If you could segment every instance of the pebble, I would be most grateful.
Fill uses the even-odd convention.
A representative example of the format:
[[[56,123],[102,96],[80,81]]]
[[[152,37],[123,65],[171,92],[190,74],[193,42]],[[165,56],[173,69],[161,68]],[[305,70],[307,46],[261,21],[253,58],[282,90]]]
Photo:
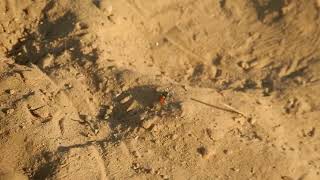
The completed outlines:
[[[232,167],[234,168],[231,168],[232,171],[239,172],[241,170],[237,168]]]
[[[89,26],[84,23],[79,22],[77,23],[76,23],[75,27],[77,30],[81,30],[89,28],[87,27]]]
[[[11,95],[15,94],[15,90],[11,89],[7,90],[6,92]]]
[[[215,66],[211,66],[211,68],[212,78],[216,78],[218,73],[218,68]]]
[[[148,114],[147,112],[143,112],[140,116],[140,120],[143,120],[147,118]]]
[[[67,89],[71,89],[73,87],[72,84],[67,83],[66,85],[65,83],[65,88]]]
[[[104,120],[107,120],[111,117],[107,114],[104,115]]]
[[[227,155],[228,153],[229,155],[229,151],[226,149],[222,151],[224,152],[223,153]]]
[[[129,101],[132,97],[130,95],[128,96],[127,96],[120,101],[122,104],[123,104]]]
[[[239,61],[239,65],[243,70],[247,70],[251,68],[250,67],[249,63],[245,61],[241,61],[240,63]]]
[[[113,110],[114,109],[107,109],[106,111],[106,115],[108,115],[112,114]]]
[[[129,87],[125,85],[124,84],[121,88],[121,89],[123,92],[128,91]]]
[[[113,105],[109,105],[111,106],[108,106],[108,110],[109,109],[113,110],[114,106]]]
[[[147,120],[143,121],[142,126],[143,128],[148,129],[153,126],[158,119],[160,117],[156,116],[152,118]]]
[[[107,14],[108,12],[108,15],[111,15],[113,12],[113,6],[109,5],[111,6],[108,6],[106,9]]]
[[[39,66],[39,67],[43,69],[51,66],[53,63],[54,58],[53,55],[49,54],[48,55],[41,60],[40,59]]]
[[[36,110],[33,110],[33,113],[37,115],[42,118],[48,118],[50,116],[50,112],[48,108],[46,107],[41,108]]]
[[[299,113],[303,113],[302,114],[304,113],[311,112],[313,108],[312,105],[307,102],[302,100],[303,101],[298,102],[300,103],[299,109]]]
[[[7,115],[12,114],[14,111],[14,109],[10,108],[11,109],[7,109],[5,112]]]
[[[207,148],[206,148],[202,146],[198,148],[197,147],[197,152],[203,157],[208,154],[208,152]]]
[[[160,175],[162,179],[167,180],[169,179],[169,176],[165,175]]]
[[[93,117],[92,119],[92,116],[88,115],[85,115],[84,120],[87,121],[92,121]]]
[[[128,107],[126,111],[129,112],[139,107],[139,103],[137,101],[133,101],[129,107]]]

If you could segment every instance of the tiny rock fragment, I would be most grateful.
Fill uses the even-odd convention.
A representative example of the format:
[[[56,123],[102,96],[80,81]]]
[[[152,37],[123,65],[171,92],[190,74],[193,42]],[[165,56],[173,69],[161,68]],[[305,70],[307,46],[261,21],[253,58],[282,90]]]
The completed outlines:
[[[88,122],[92,121],[93,117],[92,119],[92,116],[88,115],[85,115],[84,118],[84,120]]]
[[[106,115],[108,115],[112,114],[113,110],[111,109],[107,109],[106,111]]]
[[[143,112],[140,116],[140,120],[143,120],[147,118],[148,114],[147,112]]]
[[[111,105],[107,107],[109,108],[107,109],[113,110],[114,106],[113,105]]]
[[[45,106],[45,107],[38,108],[33,110],[30,110],[33,115],[37,117],[44,118],[48,118],[50,115],[49,109]]]
[[[111,118],[110,117],[108,114],[105,114],[103,118],[105,119],[103,120],[107,120]]]
[[[120,103],[124,104],[125,103],[129,101],[132,97],[130,96],[131,95],[127,96],[120,101]]]
[[[67,83],[66,85],[65,83],[65,88],[67,89],[71,89],[73,87],[72,84]]]
[[[213,151],[210,149],[206,147],[202,146],[198,148],[197,151],[202,157],[202,158],[206,159],[210,158],[213,154]]]
[[[310,137],[313,137],[315,133],[315,128],[313,128],[306,134]]]
[[[212,67],[211,65],[211,78],[216,78],[218,73],[218,68],[217,67],[213,65]]]
[[[11,114],[14,112],[14,109],[12,108],[8,109],[4,112],[8,115]]]
[[[171,137],[172,140],[176,140],[178,137],[178,135],[177,134],[173,134]]]
[[[7,92],[7,93],[11,95],[15,94],[15,90],[11,89],[5,91]]]
[[[126,85],[122,85],[121,89],[123,92],[128,90],[130,88]]]
[[[40,63],[38,64],[41,69],[44,69],[51,66],[53,63],[53,59],[54,59],[53,55],[49,54],[38,62]]]
[[[234,168],[231,168],[231,170],[235,172],[239,172],[241,170],[237,168],[232,167]]]
[[[83,30],[88,28],[88,25],[82,22],[78,22],[77,24],[76,22],[75,28],[78,30]]]
[[[218,53],[214,54],[214,56],[212,58],[212,64],[215,65],[219,65],[221,62],[222,57],[221,56],[219,53]]]
[[[281,176],[281,179],[284,180],[292,180],[294,179],[288,176]]]
[[[139,107],[139,103],[137,101],[133,101],[129,107],[127,108],[127,112],[131,111]]]
[[[169,176],[165,175],[160,175],[162,179],[167,180],[169,179]]]
[[[148,129],[152,127],[159,118],[160,117],[156,116],[150,119],[144,120],[142,124],[142,127],[146,129]]]
[[[311,104],[305,101],[301,101],[299,102],[300,104],[299,109],[299,113],[303,113],[302,114],[304,113],[311,112],[313,108]]]
[[[246,70],[250,69],[250,64],[249,63],[245,61],[242,61],[237,64],[244,70]]]
[[[229,155],[229,152],[226,148],[225,150],[224,148],[223,153],[227,155],[228,153]]]
[[[109,5],[106,9],[107,14],[110,15],[113,13],[113,6]]]

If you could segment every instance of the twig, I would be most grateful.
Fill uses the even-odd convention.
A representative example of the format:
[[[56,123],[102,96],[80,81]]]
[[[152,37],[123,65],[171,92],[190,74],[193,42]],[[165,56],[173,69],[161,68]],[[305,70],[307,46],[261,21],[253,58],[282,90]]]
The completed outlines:
[[[237,114],[246,118],[248,117],[241,112],[230,106],[226,104],[223,104],[226,108],[221,107],[207,103],[193,98],[190,99],[199,103],[203,104],[216,109],[228,112]]]

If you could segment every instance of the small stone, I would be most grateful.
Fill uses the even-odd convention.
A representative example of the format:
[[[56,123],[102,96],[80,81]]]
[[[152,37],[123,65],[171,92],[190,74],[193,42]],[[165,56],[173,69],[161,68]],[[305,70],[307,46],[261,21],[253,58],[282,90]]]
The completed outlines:
[[[79,22],[77,23],[76,23],[75,27],[77,30],[81,30],[89,28],[87,27],[89,26],[84,23],[80,22]]]
[[[132,97],[130,96],[131,95],[127,96],[120,101],[120,103],[124,104],[125,103],[129,101]]]
[[[40,60],[39,65],[40,68],[44,69],[51,66],[53,63],[54,56],[50,54],[47,55],[47,56]]]
[[[242,61],[237,64],[244,70],[246,70],[250,69],[250,64],[249,63],[245,61]]]
[[[148,114],[147,112],[143,112],[142,114],[141,112],[140,119],[141,120],[143,120],[147,118]]]
[[[31,110],[33,114],[39,117],[43,118],[47,118],[51,115],[50,114],[48,107],[45,106],[45,107],[40,108],[35,110]]]
[[[246,119],[248,120],[247,121],[252,125],[254,125],[256,123],[256,119],[250,117]]]
[[[224,151],[223,149],[223,153],[227,155],[229,152],[226,148]]]
[[[315,133],[315,128],[314,127],[306,134],[310,137],[313,137]]]
[[[218,68],[215,66],[211,66],[211,75],[212,77],[210,78],[216,78],[218,73]]]
[[[140,152],[136,151],[133,151],[132,153],[134,157],[139,158],[141,158],[141,156]],[[138,165],[139,165],[139,164],[138,163]]]
[[[85,115],[84,120],[90,122],[88,121],[92,121],[93,117],[92,119],[92,116],[88,115]]]
[[[198,148],[197,151],[204,159],[208,159],[209,158],[213,155],[213,150],[212,152],[209,148],[202,146]]]
[[[148,129],[152,127],[158,119],[160,117],[156,116],[152,118],[147,120],[143,121],[142,126],[143,128]]]
[[[111,109],[107,109],[106,111],[106,115],[108,115],[112,114],[113,110]]]
[[[130,88],[126,85],[123,85],[121,88],[122,91],[124,92],[128,90]]]
[[[176,140],[178,137],[178,135],[177,134],[173,134],[171,137],[172,140]]]
[[[300,103],[299,109],[299,113],[303,114],[304,113],[311,112],[313,108],[311,104],[307,102],[302,100],[303,101],[298,102]]]
[[[66,84],[65,85],[66,90],[67,89],[71,89],[73,87],[72,84],[68,84],[70,83]]]
[[[240,170],[241,169],[235,168],[231,168],[232,171],[239,172]]]
[[[111,117],[109,115],[105,114],[104,116],[104,120],[107,120]]]
[[[167,180],[169,179],[169,176],[167,175],[160,175],[162,179]]]
[[[14,112],[14,109],[12,108],[8,109],[4,112],[8,115],[11,114]]]
[[[127,108],[127,112],[131,111],[138,108],[139,107],[139,103],[137,101],[133,101],[129,107]]]
[[[11,95],[15,94],[15,90],[11,89],[7,90],[6,92]]]
[[[245,125],[246,122],[247,124],[247,119],[243,117],[239,117],[241,118],[235,118],[235,121],[241,125]]]
[[[109,5],[106,9],[107,14],[110,15],[113,13],[113,6]]]
[[[264,94],[269,94],[271,92],[270,88],[266,87],[265,89],[264,87]]]
[[[217,53],[213,55],[212,60],[212,64],[215,65],[220,65],[222,57],[221,56],[219,53]]]

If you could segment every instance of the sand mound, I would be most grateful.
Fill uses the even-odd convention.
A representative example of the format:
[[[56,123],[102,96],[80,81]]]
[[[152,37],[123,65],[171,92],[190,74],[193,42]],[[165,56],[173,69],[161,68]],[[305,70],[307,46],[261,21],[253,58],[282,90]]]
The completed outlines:
[[[320,98],[320,1],[262,0],[156,0],[152,1],[132,0],[23,0],[19,1],[3,0],[0,5],[0,179],[241,179],[294,179],[307,180],[320,179],[320,137],[319,132]]]

